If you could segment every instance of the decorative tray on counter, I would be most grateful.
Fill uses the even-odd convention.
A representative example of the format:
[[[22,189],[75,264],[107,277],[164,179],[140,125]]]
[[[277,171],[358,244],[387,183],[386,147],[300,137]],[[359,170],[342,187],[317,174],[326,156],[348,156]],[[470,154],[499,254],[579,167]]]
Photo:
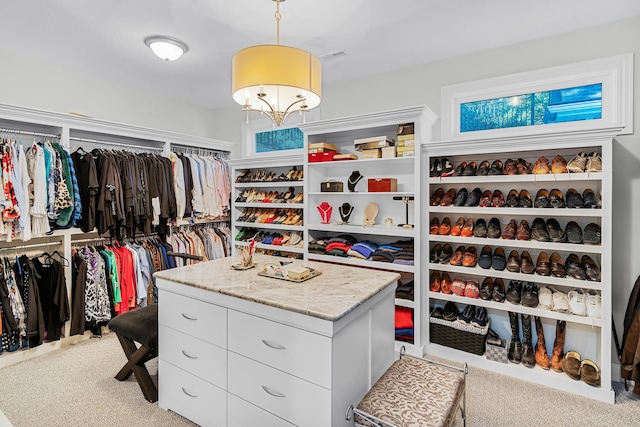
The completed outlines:
[[[288,281],[296,283],[300,283],[309,280],[322,274],[321,271],[309,268],[310,274],[302,278],[298,279],[294,279],[287,276],[273,274],[267,273],[263,271],[258,272],[257,275],[261,276]]]

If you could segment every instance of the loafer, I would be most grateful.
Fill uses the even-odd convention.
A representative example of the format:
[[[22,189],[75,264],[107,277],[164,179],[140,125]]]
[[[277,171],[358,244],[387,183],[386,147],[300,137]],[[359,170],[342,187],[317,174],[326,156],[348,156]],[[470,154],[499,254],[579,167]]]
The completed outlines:
[[[549,192],[545,189],[539,189],[536,195],[534,202],[534,207],[539,208],[546,208],[550,207]]]
[[[436,271],[431,273],[430,282],[430,291],[433,292],[440,292],[441,286],[441,277],[439,272]]]
[[[551,268],[550,261],[549,257],[546,252],[542,251],[538,256],[536,264],[535,273],[542,276],[549,276],[551,273]]]
[[[441,307],[437,307],[430,313],[430,317],[432,318],[443,319],[443,310]]]
[[[521,273],[528,274],[533,274],[535,268],[531,257],[529,253],[526,250],[522,252],[520,256],[521,260],[520,269]]]
[[[445,193],[444,194],[440,202],[440,206],[451,206],[453,203],[454,198],[456,194],[456,192],[455,188],[451,188]]]
[[[569,221],[566,226],[565,231],[567,238],[568,242],[574,244],[583,244],[583,234],[582,230],[578,224],[574,221]]]
[[[490,166],[489,162],[487,160],[483,160],[478,166],[476,174],[478,176],[486,176],[489,174]]]
[[[539,291],[538,287],[535,283],[531,282],[527,282],[522,286],[521,305],[528,307],[537,307],[539,303]]]
[[[462,265],[462,263],[463,257],[467,249],[463,246],[459,246],[456,250],[452,255],[449,262],[451,265],[458,266]]]
[[[459,296],[463,296],[465,291],[466,285],[466,281],[460,277],[456,277],[452,282],[452,286],[451,289],[452,293]]]
[[[525,174],[531,174],[531,163],[521,158],[519,158],[517,162],[517,166],[518,174],[522,175]]]
[[[491,218],[487,227],[487,236],[490,238],[497,238],[501,237],[502,232],[501,231],[501,225],[499,220],[495,217]]]
[[[476,162],[471,162],[467,164],[463,171],[462,175],[465,176],[475,176],[477,172]]]
[[[551,172],[549,161],[546,157],[542,156],[535,162],[533,169],[533,173],[536,174],[547,174]]]
[[[474,229],[473,233],[474,237],[481,238],[486,238],[487,236],[487,225],[484,219],[482,218],[478,218],[480,219],[477,219],[474,225]]]
[[[431,249],[430,254],[430,262],[433,263],[438,263],[442,251],[442,247],[441,244],[437,244]]]
[[[433,206],[438,206],[440,203],[444,194],[444,190],[441,188],[437,188],[434,192],[431,197],[430,201],[430,205]]]
[[[452,246],[451,248],[450,244],[445,244],[442,248],[442,249],[439,256],[438,262],[441,264],[449,263],[453,253]]]
[[[442,221],[439,228],[438,234],[441,235],[447,235],[449,234],[451,230],[451,225],[449,217],[445,217]]]
[[[513,304],[520,304],[521,300],[522,290],[522,282],[515,280],[511,280],[506,291],[506,300]]]
[[[496,302],[504,302],[505,298],[506,298],[505,291],[505,286],[503,280],[500,278],[496,278],[493,282],[492,296],[492,300]]]
[[[578,280],[586,280],[586,273],[583,265],[581,261],[575,253],[571,253],[565,260],[565,268],[568,276]]]
[[[471,246],[472,247],[468,247],[466,252],[464,253],[462,261],[462,265],[466,267],[475,267],[477,263],[477,252],[475,247]]]
[[[461,188],[458,192],[454,198],[453,203],[454,206],[464,206],[468,196],[468,192],[466,188]]]
[[[502,233],[502,239],[512,240],[515,239],[517,227],[514,219],[512,219],[507,225]]]
[[[500,160],[496,160],[492,162],[488,175],[502,175],[503,173],[503,164]]]
[[[466,162],[462,162],[457,166],[455,170],[452,174],[452,176],[462,176],[463,172],[467,165]]]
[[[491,206],[492,194],[490,190],[486,190],[482,193],[478,206],[481,207],[489,207]]]
[[[441,175],[442,177],[446,177],[450,176],[454,173],[454,169],[452,164],[451,164],[447,158],[442,158],[441,164],[442,166],[442,170]]]
[[[549,194],[549,202],[551,207],[556,208],[562,208],[566,207],[566,206],[562,192],[558,189],[552,189],[550,193]]]
[[[566,276],[566,270],[564,266],[564,263],[561,257],[557,252],[553,252],[550,257],[550,264],[551,276],[562,278]]]
[[[581,258],[581,262],[584,268],[587,280],[592,281],[601,282],[601,273],[600,269],[592,258],[587,255],[583,255]]]
[[[503,174],[506,175],[515,175],[518,173],[517,164],[517,160],[513,159],[509,159],[505,161],[503,170]]]
[[[457,307],[454,302],[450,301],[448,301],[445,305],[443,309],[443,319],[447,321],[455,321],[459,315],[459,311]]]
[[[430,226],[430,233],[431,235],[435,235],[439,234],[440,223],[438,217],[434,217],[431,221]]]
[[[591,189],[588,188],[583,191],[582,195],[583,201],[583,206],[586,208],[601,208],[601,200],[599,196]]]
[[[493,207],[504,207],[505,205],[505,200],[503,194],[500,190],[494,190],[493,194],[492,195],[491,203]]]
[[[531,230],[527,221],[523,219],[520,223],[517,229],[516,236],[516,240],[530,240],[531,236]]]
[[[505,204],[509,207],[519,207],[520,205],[520,200],[518,191],[515,189],[513,189],[509,191]]]
[[[585,172],[587,160],[587,156],[585,152],[581,152],[567,162],[567,170],[572,173],[580,173]]]
[[[511,272],[518,273],[520,272],[520,258],[519,254],[516,250],[512,250],[509,255],[506,266],[507,270]]]
[[[519,206],[525,208],[531,208],[533,205],[530,193],[526,190],[524,189],[520,191],[519,196]]]
[[[489,269],[491,267],[492,263],[492,250],[490,246],[484,246],[478,258],[478,264],[481,268],[485,269]]]
[[[602,160],[600,155],[596,152],[592,152],[588,157],[586,162],[585,171],[586,172],[590,173],[597,172],[602,172]]]
[[[601,228],[598,224],[594,223],[590,223],[585,226],[583,236],[583,240],[584,244],[589,245],[601,245]]]
[[[453,226],[450,231],[450,235],[455,236],[460,236],[462,231],[462,227],[464,226],[465,221],[463,217],[459,217],[456,222]]]
[[[469,237],[473,236],[474,225],[473,218],[468,218],[465,223],[461,231],[461,236],[464,237]]]
[[[579,193],[573,188],[569,188],[565,194],[566,206],[569,208],[582,208],[584,205],[584,201],[580,193]]]
[[[482,192],[479,188],[475,188],[472,192],[468,194],[467,198],[464,204],[465,207],[473,207],[478,206],[482,193]]]
[[[545,225],[549,237],[552,242],[556,242],[563,243],[567,242],[567,238],[566,233],[562,230],[558,221],[554,218],[548,218]]]
[[[475,308],[474,306],[469,304],[465,308],[462,313],[458,314],[457,321],[461,323],[465,323],[467,324],[471,322],[471,321],[475,315]]]
[[[468,280],[465,287],[464,296],[468,298],[476,298],[476,300],[479,296],[479,285],[477,281],[473,280]]]
[[[534,219],[531,228],[531,239],[542,242],[547,242],[551,240],[547,231],[545,220],[539,217]]]
[[[494,251],[492,259],[491,266],[494,270],[501,271],[505,269],[506,265],[506,260],[504,250],[502,247],[497,247]]]
[[[567,163],[563,156],[559,155],[556,155],[552,161],[551,164],[551,173],[555,174],[564,173],[568,173],[567,167]]]
[[[480,288],[479,293],[479,298],[483,300],[491,300],[492,296],[493,286],[494,286],[493,279],[489,277],[486,277],[483,282]]]
[[[452,289],[452,283],[450,278],[447,272],[443,272],[441,277],[440,288],[441,292],[447,294],[451,294],[452,292],[451,287]]]
[[[487,309],[484,307],[477,307],[474,316],[471,321],[471,325],[476,327],[483,328],[487,326],[488,320]],[[590,384],[595,385],[595,380]],[[598,378],[598,386],[599,384],[599,376]]]

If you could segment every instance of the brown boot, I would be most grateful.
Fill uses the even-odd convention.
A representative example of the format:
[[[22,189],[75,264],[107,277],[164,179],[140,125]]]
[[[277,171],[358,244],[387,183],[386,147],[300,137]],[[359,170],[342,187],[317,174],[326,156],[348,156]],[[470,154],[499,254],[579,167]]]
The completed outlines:
[[[537,341],[536,345],[535,356],[536,364],[546,370],[550,368],[551,364],[549,358],[546,348],[544,333],[542,325],[540,318],[536,316],[535,320],[537,336]]]
[[[562,362],[564,355],[563,350],[565,338],[566,322],[558,320],[556,330],[556,338],[555,338],[552,356],[551,363],[551,369],[557,372],[563,372]]]

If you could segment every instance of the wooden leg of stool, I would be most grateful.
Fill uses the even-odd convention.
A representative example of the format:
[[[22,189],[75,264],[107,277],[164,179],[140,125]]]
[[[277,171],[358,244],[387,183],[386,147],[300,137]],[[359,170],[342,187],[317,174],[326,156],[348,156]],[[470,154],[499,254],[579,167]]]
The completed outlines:
[[[152,349],[143,345],[139,349],[136,345],[134,341],[120,335],[117,335],[128,360],[121,370],[116,374],[115,378],[120,381],[125,380],[133,373],[146,399],[150,402],[157,402],[157,389],[153,381],[144,364],[147,361],[154,357]]]

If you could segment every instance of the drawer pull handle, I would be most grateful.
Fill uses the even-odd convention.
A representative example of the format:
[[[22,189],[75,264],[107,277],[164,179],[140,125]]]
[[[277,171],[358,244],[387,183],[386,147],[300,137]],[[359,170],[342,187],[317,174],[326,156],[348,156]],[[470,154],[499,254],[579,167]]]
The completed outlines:
[[[183,393],[190,397],[195,398],[199,397],[198,396],[198,395],[188,392],[183,386],[182,389]]]
[[[286,348],[286,347],[266,340],[262,340],[263,343],[267,346],[274,349],[281,350],[285,350]]]
[[[198,359],[198,357],[194,355],[189,354],[189,353],[184,350],[182,350],[182,354],[188,358],[193,359]]]
[[[196,317],[192,317],[184,313],[181,313],[182,317],[183,317],[188,320],[195,321],[199,319]]]
[[[270,389],[266,386],[263,385],[261,386],[265,392],[275,397],[283,398],[287,397],[285,395],[281,393]]]

